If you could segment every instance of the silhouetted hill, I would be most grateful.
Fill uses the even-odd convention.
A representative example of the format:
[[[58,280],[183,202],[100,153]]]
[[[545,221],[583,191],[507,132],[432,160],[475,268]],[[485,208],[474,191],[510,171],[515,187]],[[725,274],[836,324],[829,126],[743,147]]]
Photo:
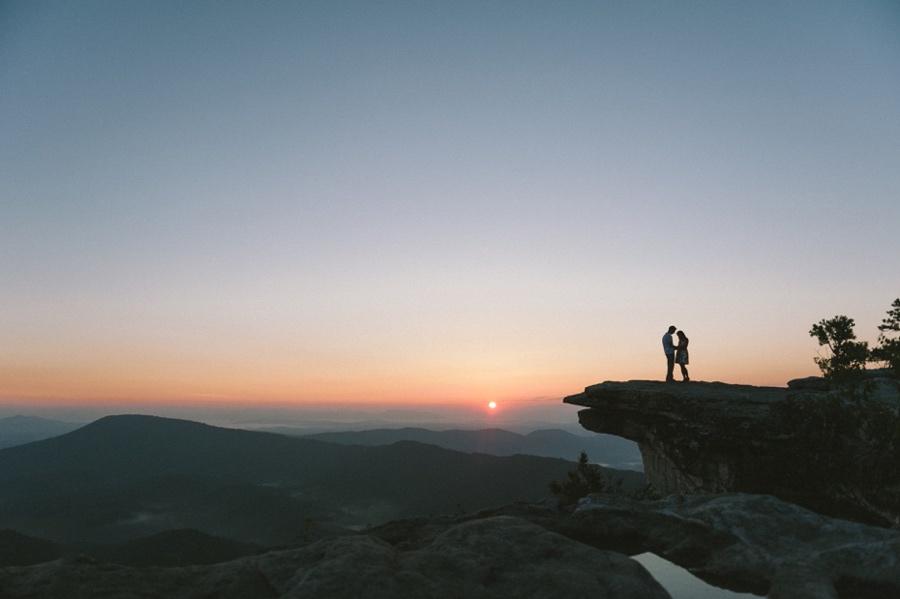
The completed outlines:
[[[548,480],[562,478],[573,464],[562,460],[527,456],[498,457],[480,454],[466,454],[412,442],[373,447],[351,446],[267,433],[219,428],[194,422],[147,416],[110,416],[67,434],[27,445],[0,450],[0,527],[12,528],[36,536],[65,541],[115,542],[177,528],[195,528],[207,533],[262,544],[295,542],[327,533],[338,526],[370,524],[401,516],[471,510],[518,500],[545,498]],[[640,485],[641,475],[625,473],[629,485]]]
[[[25,535],[13,530],[0,530],[0,566],[18,566],[29,565],[54,560],[63,555],[63,549],[54,542]]]
[[[447,430],[437,431],[420,428],[405,428],[321,433],[302,436],[306,438],[338,443],[369,446],[390,444],[400,441],[414,441],[469,453],[483,453],[500,456],[520,454],[575,460],[581,451],[586,451],[593,462],[600,462],[617,468],[641,470],[641,458],[637,445],[633,442],[609,435],[599,435],[595,438],[575,435],[565,431],[554,429],[538,430],[524,435],[500,429],[464,430]],[[291,429],[277,429],[286,434],[291,434]]]
[[[17,415],[0,419],[0,449],[37,441],[67,433],[83,425],[83,424],[58,421],[39,417]]]
[[[86,552],[93,557],[114,563],[135,566],[176,566],[218,563],[261,552],[263,548],[257,545],[214,536],[192,529],[179,529],[166,531],[146,537],[131,540],[119,545],[101,546],[94,547]]]

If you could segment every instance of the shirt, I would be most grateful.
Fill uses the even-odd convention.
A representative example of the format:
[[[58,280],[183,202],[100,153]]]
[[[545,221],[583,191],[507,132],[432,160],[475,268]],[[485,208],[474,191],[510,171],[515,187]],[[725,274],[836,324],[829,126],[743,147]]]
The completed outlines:
[[[672,355],[675,353],[675,349],[672,338],[672,334],[666,333],[662,338],[662,343],[665,355]]]

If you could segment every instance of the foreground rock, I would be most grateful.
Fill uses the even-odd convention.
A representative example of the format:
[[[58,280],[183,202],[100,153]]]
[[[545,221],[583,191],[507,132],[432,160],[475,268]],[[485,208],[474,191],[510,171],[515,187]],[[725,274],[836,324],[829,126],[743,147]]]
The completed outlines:
[[[824,448],[796,435],[796,429],[782,417],[785,407],[832,398],[820,378],[796,380],[789,388],[761,387],[700,382],[668,384],[654,381],[607,382],[587,387],[583,393],[566,397],[563,402],[588,408],[578,412],[579,422],[588,430],[620,436],[638,442],[648,482],[661,494],[683,494],[737,492],[771,494],[832,514],[885,525],[900,525],[900,491],[887,484],[875,489],[854,486],[854,481],[830,481],[825,478],[835,475],[822,461]],[[863,465],[881,452],[862,438],[854,438],[845,443],[850,449],[840,457]],[[896,381],[877,379],[875,396],[881,403],[895,401]],[[803,464],[817,461],[816,466],[825,472],[811,481],[796,475],[815,472]],[[897,476],[895,471],[883,473],[882,480],[889,481]]]
[[[584,499],[573,513],[535,504],[515,504],[474,514],[398,520],[360,534],[321,540],[301,548],[280,550],[213,565],[164,568],[118,566],[85,558],[60,560],[32,566],[0,568],[0,598],[153,597],[195,598],[206,597],[351,597],[444,598],[569,597],[662,598],[668,596],[641,566],[626,556],[650,551],[689,570],[707,582],[736,591],[750,591],[777,599],[835,598],[858,599],[900,597],[900,531],[826,517],[770,496],[742,494],[675,496],[656,501],[640,501],[614,495],[597,495]]]
[[[651,551],[689,569],[702,578],[734,589],[768,593],[770,599],[789,599],[844,597],[900,597],[900,532],[827,517],[769,496],[757,495],[671,497],[661,501],[645,503],[610,497],[601,497],[583,501],[573,519],[602,545],[604,538],[640,537],[641,550]]]
[[[510,514],[598,548],[632,554],[651,552],[688,569],[707,582],[736,591],[766,594],[772,599],[900,597],[900,531],[830,518],[766,495],[733,494],[712,496],[670,497],[664,500],[645,502],[605,494],[583,500],[573,515],[539,506],[520,503],[470,517],[478,518],[499,514]],[[460,518],[401,520],[371,531],[392,543],[413,547],[426,546],[437,536],[459,522]]]
[[[376,598],[426,598],[589,597],[625,599],[663,599],[669,596],[640,564],[621,554],[593,548],[510,515],[475,519],[447,526],[416,549],[397,547],[375,536],[357,535],[319,541],[303,548],[271,552],[216,565],[173,568],[131,568],[82,559],[62,560],[34,566],[0,568],[0,597],[40,597],[74,599],[82,597],[253,598],[281,597]]]

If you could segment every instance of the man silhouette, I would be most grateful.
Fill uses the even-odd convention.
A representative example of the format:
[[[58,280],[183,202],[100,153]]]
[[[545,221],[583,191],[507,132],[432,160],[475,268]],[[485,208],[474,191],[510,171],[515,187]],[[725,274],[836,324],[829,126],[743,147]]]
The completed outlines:
[[[675,360],[675,348],[672,337],[672,336],[677,329],[674,325],[669,327],[667,333],[662,338],[662,343],[667,362],[667,367],[666,382],[674,382],[673,372]]]

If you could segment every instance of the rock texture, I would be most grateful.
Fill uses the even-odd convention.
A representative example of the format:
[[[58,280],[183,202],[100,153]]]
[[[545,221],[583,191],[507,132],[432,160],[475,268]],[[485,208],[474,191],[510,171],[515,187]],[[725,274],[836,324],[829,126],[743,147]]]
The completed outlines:
[[[660,493],[694,493],[740,491],[758,492],[765,490],[756,456],[761,447],[785,441],[772,438],[768,418],[771,405],[787,397],[788,389],[709,383],[671,384],[651,381],[630,381],[626,382],[607,382],[587,387],[583,393],[564,398],[566,403],[588,407],[578,413],[580,423],[588,430],[621,436],[638,442],[648,480]]]
[[[769,599],[790,599],[852,597],[900,597],[900,532],[826,517],[768,495],[736,495],[673,497],[655,502],[638,502],[607,496],[585,499],[572,518],[596,539],[623,538],[689,569],[702,578],[734,589],[768,593]]]
[[[885,472],[877,486],[861,486],[854,481],[830,480],[834,475],[823,446],[799,433],[784,417],[786,407],[818,405],[809,402],[821,400],[825,403],[840,396],[829,390],[820,377],[794,380],[785,388],[694,382],[686,384],[649,381],[606,382],[585,388],[585,392],[564,398],[565,403],[586,407],[577,414],[580,422],[587,430],[620,436],[638,442],[648,482],[661,494],[684,494],[738,492],[772,494],[827,513],[887,525],[900,525],[900,489],[892,486],[897,473]],[[866,464],[884,451],[869,441],[861,430],[851,428],[851,437],[839,454],[845,461]],[[870,380],[870,397],[881,405],[900,406],[897,381],[881,377]],[[797,475],[815,471],[815,485]]]
[[[640,501],[617,495],[596,495],[583,499],[573,513],[545,505],[515,504],[471,514],[395,521],[359,534],[320,540],[303,547],[278,550],[217,564],[167,568],[118,566],[86,558],[69,558],[32,566],[0,568],[0,598],[40,597],[74,599],[91,597],[254,598],[290,597],[445,598],[664,598],[669,596],[630,555],[651,552],[690,570],[709,583],[736,591],[767,594],[770,599],[881,599],[900,596],[900,531],[830,518],[766,495],[729,494],[674,496],[659,501]]]
[[[87,559],[68,559],[27,567],[0,568],[0,596],[7,598],[41,597],[73,599],[92,597],[243,598],[293,597],[366,598],[502,598],[513,597],[570,598],[663,599],[669,596],[640,564],[621,554],[593,548],[519,518],[498,515],[449,525],[417,548],[395,546],[373,535],[356,535],[323,540],[301,548],[266,553],[216,565],[173,568],[135,568],[101,563]]]
[[[688,569],[709,583],[740,592],[767,594],[770,599],[886,598],[900,596],[900,531],[830,518],[766,495],[727,494],[717,495],[672,496],[660,501],[640,501],[614,495],[597,495],[584,499],[574,513],[566,513],[540,505],[516,504],[470,516],[439,519],[419,519],[394,522],[375,529],[370,533],[408,548],[429,546],[433,539],[466,518],[484,518],[506,513],[592,546],[633,555],[649,551]]]

